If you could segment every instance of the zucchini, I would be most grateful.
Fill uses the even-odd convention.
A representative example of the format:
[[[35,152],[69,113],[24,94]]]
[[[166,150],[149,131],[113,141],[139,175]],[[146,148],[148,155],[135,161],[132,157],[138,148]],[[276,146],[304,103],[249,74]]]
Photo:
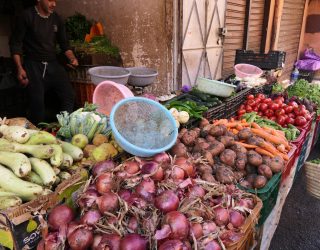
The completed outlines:
[[[39,185],[29,182],[23,180],[19,178],[11,171],[4,167],[4,166],[0,165],[0,177],[1,175],[0,183],[0,187],[1,187],[9,192],[11,192],[16,193],[18,197],[19,197],[24,201],[29,201],[34,199],[38,197],[37,196],[42,194],[43,190],[43,188]]]
[[[23,179],[30,182],[43,186],[44,184],[42,180],[39,175],[32,171],[30,171]]]
[[[54,171],[50,165],[47,161],[32,157],[28,159],[30,160],[32,166],[32,170],[37,174],[38,174],[41,179],[42,180],[44,185],[48,186],[52,185],[55,181],[56,179],[56,175]]]
[[[61,167],[67,168],[71,167],[73,163],[73,159],[69,154],[63,153],[63,161],[61,165]]]
[[[12,207],[18,206],[22,204],[22,202],[21,198],[20,198],[16,196],[9,196],[7,197],[3,196],[5,197],[0,197],[0,209],[4,210],[9,208]]]
[[[28,131],[26,128],[19,126],[13,126],[1,125],[0,128],[0,132],[6,140],[7,139],[13,142],[24,143],[28,141],[30,136]]]
[[[9,168],[13,171],[15,175],[19,177],[23,177],[27,175],[31,170],[31,165],[29,159],[24,154],[20,153],[8,152],[0,151],[0,164],[2,164]]]
[[[64,141],[60,141],[62,148],[63,152],[70,155],[73,159],[75,161],[80,161],[83,157],[83,151],[79,148],[75,146],[70,143]]]
[[[56,166],[57,167],[61,166],[61,165],[63,161],[63,154],[62,147],[59,145],[51,145],[54,149],[55,150],[55,154],[50,158],[50,162],[52,166]]]
[[[50,133],[49,133],[45,131],[39,131],[37,132],[32,134],[29,139],[25,144],[31,145],[48,144],[57,144],[57,140],[55,136]]]

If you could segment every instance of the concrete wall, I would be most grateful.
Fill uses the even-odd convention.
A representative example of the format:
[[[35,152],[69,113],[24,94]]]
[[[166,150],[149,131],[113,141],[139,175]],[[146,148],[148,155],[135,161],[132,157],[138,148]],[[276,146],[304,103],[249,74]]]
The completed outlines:
[[[120,0],[58,0],[57,7],[57,12],[65,18],[77,12],[85,15],[89,19],[93,19],[103,23],[106,35],[110,38],[114,45],[119,46],[125,67],[140,66],[155,67],[159,73],[157,80],[149,90],[159,94],[164,94],[168,92],[172,85],[172,0]]]

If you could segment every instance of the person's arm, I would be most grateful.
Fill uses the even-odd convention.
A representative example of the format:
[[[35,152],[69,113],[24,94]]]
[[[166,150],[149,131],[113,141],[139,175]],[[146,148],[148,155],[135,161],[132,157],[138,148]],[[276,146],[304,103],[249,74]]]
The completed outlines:
[[[61,18],[58,15],[58,21],[59,25],[57,35],[57,40],[61,49],[64,53],[67,58],[68,58],[70,65],[74,66],[78,66],[78,62],[76,57],[71,49],[66,33],[65,26]]]
[[[26,31],[26,25],[25,21],[24,16],[20,16],[16,18],[16,23],[12,34],[10,38],[9,44],[11,53],[12,56],[17,68],[17,77],[20,83],[24,86],[28,84],[28,80],[26,72],[23,67],[21,58],[23,51],[23,41]]]

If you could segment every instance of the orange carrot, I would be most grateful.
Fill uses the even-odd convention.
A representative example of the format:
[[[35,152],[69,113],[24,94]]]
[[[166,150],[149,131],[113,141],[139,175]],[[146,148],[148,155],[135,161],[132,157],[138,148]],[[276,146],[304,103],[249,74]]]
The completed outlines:
[[[226,119],[221,119],[216,121],[212,124],[217,125],[224,125],[228,123],[228,120]]]
[[[268,151],[260,147],[256,147],[258,148],[255,148],[256,152],[262,155],[270,156],[272,159],[274,156],[274,155]]]
[[[241,130],[243,129],[243,126],[240,124],[239,123],[236,127],[236,129],[240,131]]]
[[[239,130],[238,130],[234,128],[231,130],[234,135],[235,133],[235,135],[239,133]]]
[[[251,125],[252,127],[257,129],[261,129],[261,126],[258,124],[254,122],[252,122]]]
[[[242,123],[246,123],[246,119],[242,119],[241,122]]]
[[[231,117],[230,122],[234,122],[235,120],[236,119],[232,118]]]
[[[289,149],[290,147],[287,141],[287,140],[284,139],[270,134],[262,129],[258,129],[252,128],[251,131],[255,134],[272,143],[277,144],[275,145],[284,144],[285,146],[285,147]]]
[[[285,146],[282,144],[281,144],[277,146],[277,150],[281,152],[282,153],[286,153]]]
[[[235,143],[249,149],[254,149],[258,147],[258,146],[245,143],[237,141],[235,141]]]
[[[228,127],[238,127],[236,126],[241,125],[242,127],[246,127],[250,125],[251,124],[245,123],[241,123],[237,121],[233,122],[229,122],[225,124],[227,128]]]

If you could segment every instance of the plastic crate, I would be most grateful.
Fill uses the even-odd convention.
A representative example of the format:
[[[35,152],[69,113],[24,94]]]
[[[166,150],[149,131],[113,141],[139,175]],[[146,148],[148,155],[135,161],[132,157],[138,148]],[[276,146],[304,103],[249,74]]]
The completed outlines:
[[[210,121],[215,119],[219,119],[225,117],[226,105],[227,104],[223,103],[221,105],[208,109],[202,116]]]
[[[315,121],[314,133],[313,136],[312,147],[314,147],[314,146],[317,142],[319,138],[320,132],[320,117],[319,115]]]
[[[235,64],[244,63],[250,64],[258,67],[264,70],[278,69],[283,67],[285,60],[286,52],[282,51],[271,51],[267,54],[259,53],[254,53],[254,51],[250,50],[236,50],[235,63]]]
[[[193,128],[198,127],[199,123],[200,123],[200,119],[197,119],[191,118],[187,123],[183,124],[181,124],[181,128],[185,128],[189,129]]]
[[[295,177],[296,178],[298,173],[304,164],[307,157],[306,153],[307,153],[308,146],[309,142],[310,137],[311,139],[310,135],[307,135],[304,141],[300,151],[299,153],[299,157],[298,157],[296,170]]]
[[[67,71],[69,76],[70,81],[78,81],[91,83],[91,78],[89,73],[88,72],[89,69],[98,65],[79,65],[76,69],[70,70]]]
[[[263,204],[263,206],[261,210],[261,215],[258,222],[258,226],[261,226],[265,221],[271,212],[276,203],[280,184],[281,177],[282,173],[277,173],[270,179],[264,188],[260,189],[249,189],[242,187],[239,183],[238,186],[239,188],[244,190],[247,192],[255,194],[262,200]]]
[[[94,90],[96,86],[93,84],[89,82],[83,81],[85,82],[77,81],[71,81],[71,83],[75,91],[76,97],[76,106],[79,107],[83,107],[86,101],[87,102],[92,103],[93,96]]]
[[[288,152],[289,160],[286,164],[282,173],[281,182],[282,183],[290,174],[292,167],[294,166],[298,156],[297,151],[297,147],[293,144],[291,144],[292,147],[289,153]]]
[[[267,95],[271,95],[272,91],[273,84],[267,84],[263,85],[252,88],[252,94],[255,95],[261,93]]]
[[[252,88],[247,88],[239,92],[235,95],[226,99],[225,100],[225,118],[229,118],[235,115],[239,108],[242,103],[246,100],[247,96],[251,94],[252,92]]]

